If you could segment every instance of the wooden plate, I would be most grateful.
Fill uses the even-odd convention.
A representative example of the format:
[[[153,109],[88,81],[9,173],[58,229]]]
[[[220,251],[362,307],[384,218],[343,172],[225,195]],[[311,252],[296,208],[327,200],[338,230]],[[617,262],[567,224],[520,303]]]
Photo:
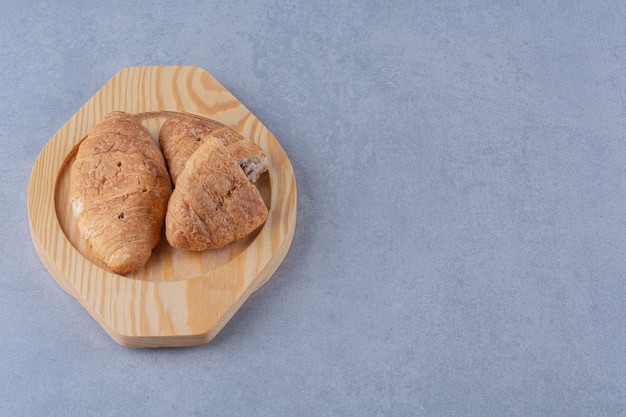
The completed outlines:
[[[180,66],[162,67],[131,67],[123,69],[107,82],[46,144],[33,166],[29,183],[27,200],[31,236],[35,248],[45,267],[60,286],[77,300],[116,342],[128,347],[165,347],[188,346],[206,343],[217,334],[251,294],[269,279],[286,256],[295,232],[297,196],[295,178],[289,159],[276,139],[255,116],[206,71],[198,67]],[[142,115],[144,124],[157,142],[159,128],[171,112],[182,112],[215,119],[233,128],[262,147],[268,155],[270,170],[256,183],[269,209],[268,220],[253,234],[222,249],[198,253],[174,249],[162,238],[145,267],[127,276],[117,275],[96,259],[78,233],[69,205],[69,171],[79,144],[93,126],[108,113],[116,110]]]

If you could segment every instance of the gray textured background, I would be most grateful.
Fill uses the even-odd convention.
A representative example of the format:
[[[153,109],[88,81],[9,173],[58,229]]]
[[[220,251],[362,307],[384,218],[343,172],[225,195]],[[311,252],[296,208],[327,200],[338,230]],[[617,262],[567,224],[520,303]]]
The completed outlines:
[[[251,415],[268,416],[327,415],[405,416],[626,415],[626,179],[626,10],[623,2],[570,1],[292,2],[261,0],[209,2],[43,2],[7,0],[0,10],[0,208],[3,236],[0,244],[0,415]],[[277,136],[293,163],[298,185],[298,224],[291,251],[273,279],[252,297],[211,344],[187,349],[133,350],[117,346],[76,302],[62,291],[44,269],[30,242],[25,192],[31,167],[43,145],[117,70],[134,65],[197,65],[209,71],[250,109]]]

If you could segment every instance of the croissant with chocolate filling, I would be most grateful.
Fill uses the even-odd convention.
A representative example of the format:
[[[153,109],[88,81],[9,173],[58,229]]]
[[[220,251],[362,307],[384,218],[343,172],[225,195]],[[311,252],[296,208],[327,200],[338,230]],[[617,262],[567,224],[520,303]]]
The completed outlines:
[[[188,159],[208,138],[215,138],[221,142],[243,170],[250,181],[255,182],[261,174],[268,169],[268,160],[262,149],[253,142],[245,138],[234,130],[216,121],[209,119],[198,119],[182,116],[174,116],[167,119],[161,126],[159,140],[170,174],[173,184],[176,185],[178,177],[183,170]]]
[[[177,178],[177,182],[168,204],[165,222],[166,239],[175,248],[197,251],[220,248],[251,233],[267,219],[268,211],[257,188],[250,182],[244,172],[223,143],[214,137],[208,137],[188,159],[184,168]]]
[[[104,262],[114,273],[125,274],[135,271],[147,262],[159,240],[168,199],[172,191],[170,180],[162,154],[146,128],[130,115],[122,112],[114,112],[107,115],[102,122],[95,126],[80,145],[70,175],[70,195],[72,211],[80,234],[89,244],[95,256]]]

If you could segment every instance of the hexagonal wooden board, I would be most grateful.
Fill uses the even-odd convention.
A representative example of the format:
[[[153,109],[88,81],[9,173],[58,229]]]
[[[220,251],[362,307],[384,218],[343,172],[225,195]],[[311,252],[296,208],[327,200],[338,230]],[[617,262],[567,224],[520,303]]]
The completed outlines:
[[[269,279],[286,256],[295,232],[297,195],[295,177],[289,159],[276,139],[251,112],[205,70],[188,66],[167,66],[163,67],[131,67],[123,69],[109,80],[46,144],[33,166],[28,188],[28,213],[33,244],[45,267],[60,286],[77,300],[116,342],[128,347],[165,347],[188,346],[206,343],[216,335],[252,293]],[[233,128],[265,150],[269,160],[269,170],[256,183],[269,209],[269,215],[265,224],[249,236],[218,250],[199,252],[182,251],[171,247],[163,236],[145,267],[127,276],[117,275],[96,259],[78,233],[68,200],[70,168],[79,144],[93,126],[108,113],[117,110],[139,115],[157,143],[160,126],[169,115],[183,113],[217,120]]]

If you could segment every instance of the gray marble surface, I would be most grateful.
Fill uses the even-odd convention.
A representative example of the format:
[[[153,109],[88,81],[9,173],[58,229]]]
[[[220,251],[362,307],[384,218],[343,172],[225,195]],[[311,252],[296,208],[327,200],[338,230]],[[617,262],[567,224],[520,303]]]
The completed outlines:
[[[476,1],[365,1],[285,2],[272,0],[104,2],[6,0],[0,8],[0,210],[2,221],[0,276],[0,416],[192,416],[376,416],[626,416],[626,11],[623,1]],[[25,194],[32,164],[48,139],[118,70],[133,65],[196,65],[206,69],[258,116],[283,145],[294,167],[298,185],[298,224],[291,251],[271,281],[253,296],[209,345],[180,349],[134,350],[116,345],[78,303],[59,288],[38,259],[30,240]]]

